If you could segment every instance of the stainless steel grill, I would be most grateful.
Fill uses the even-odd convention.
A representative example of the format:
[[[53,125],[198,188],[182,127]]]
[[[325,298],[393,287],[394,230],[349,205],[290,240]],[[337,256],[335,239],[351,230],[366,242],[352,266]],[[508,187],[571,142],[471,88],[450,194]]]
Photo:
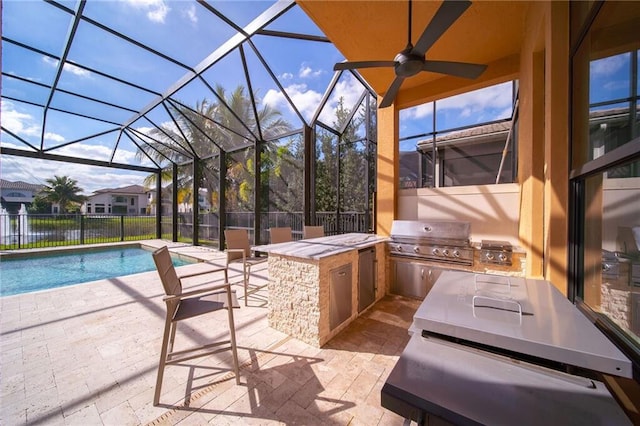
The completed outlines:
[[[495,264],[508,266],[512,266],[512,245],[506,241],[486,240],[482,240],[480,251],[480,259],[481,263]]]
[[[391,256],[447,263],[473,265],[473,249],[470,244],[470,223],[460,221],[426,221],[396,220],[392,224],[389,246]]]

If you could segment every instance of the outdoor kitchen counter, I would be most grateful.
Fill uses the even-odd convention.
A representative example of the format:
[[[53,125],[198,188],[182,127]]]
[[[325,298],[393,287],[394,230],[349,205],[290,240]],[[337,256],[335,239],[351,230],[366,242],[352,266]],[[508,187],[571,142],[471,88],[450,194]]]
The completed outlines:
[[[369,234],[351,233],[340,235],[252,247],[254,251],[268,253],[269,288],[268,315],[269,326],[317,347],[321,347],[343,329],[363,311],[386,294],[386,269],[385,254],[387,238]]]
[[[288,256],[305,259],[319,260],[326,257],[333,256],[356,249],[360,249],[372,246],[378,243],[387,242],[389,238],[371,234],[357,233],[345,234],[308,239],[275,244],[256,246],[252,248],[255,251],[284,256]]]

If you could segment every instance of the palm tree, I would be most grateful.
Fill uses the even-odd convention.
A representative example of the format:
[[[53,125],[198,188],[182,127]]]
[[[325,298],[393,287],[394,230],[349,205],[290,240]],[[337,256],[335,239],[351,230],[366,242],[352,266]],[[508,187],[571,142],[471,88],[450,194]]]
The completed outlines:
[[[79,193],[84,190],[77,185],[77,181],[66,176],[53,176],[55,177],[46,180],[47,183],[42,190],[40,195],[42,199],[50,203],[57,203],[60,208],[60,213],[66,213],[69,207],[75,203],[82,204],[87,198]]]
[[[268,139],[288,131],[291,127],[282,117],[281,112],[267,105],[257,108],[257,121],[251,98],[243,86],[238,86],[230,93],[218,84],[214,91],[223,102],[213,102],[207,99],[197,102],[194,109],[173,101],[167,104],[168,108],[179,128],[174,125],[166,125],[161,129],[152,130],[146,145],[142,148],[146,154],[161,164],[167,160],[180,164],[190,162],[193,157],[214,159],[220,154],[220,150],[229,151],[244,147],[252,147],[262,133],[262,139]],[[227,186],[227,195],[232,204],[229,208],[236,208],[249,204],[254,174],[251,150],[242,150],[232,155],[228,160],[227,174],[224,180]],[[217,199],[218,187],[221,180],[216,161],[206,160],[199,162],[200,181],[197,186],[208,189],[210,200]],[[188,189],[193,187],[193,174],[191,168],[179,168],[178,187]],[[165,168],[161,174],[163,182],[171,179],[171,168]],[[145,180],[145,184],[152,185],[156,179],[154,174]],[[142,158],[143,152],[138,151],[137,156]]]

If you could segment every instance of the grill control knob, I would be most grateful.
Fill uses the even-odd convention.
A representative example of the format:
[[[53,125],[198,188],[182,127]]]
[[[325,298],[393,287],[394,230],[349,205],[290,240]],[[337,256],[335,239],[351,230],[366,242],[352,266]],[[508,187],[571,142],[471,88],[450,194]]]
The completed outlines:
[[[448,249],[444,249],[443,251],[443,255],[446,257],[447,257],[451,254],[450,253]]]
[[[493,260],[494,258],[494,254],[492,253],[488,253],[487,252],[486,257],[489,260]]]
[[[507,256],[503,253],[502,253],[498,255],[498,260],[502,262],[505,262],[507,260]]]
[[[453,253],[453,257],[458,258],[459,258],[461,254],[460,254],[459,250],[454,250]]]
[[[402,246],[401,245],[397,245],[396,248],[396,249],[398,252],[402,252],[403,250]]]
[[[420,248],[419,246],[415,246],[413,249],[414,252],[416,253],[420,253]]]
[[[440,250],[436,248],[435,247],[432,251],[432,254],[438,256],[440,255]]]

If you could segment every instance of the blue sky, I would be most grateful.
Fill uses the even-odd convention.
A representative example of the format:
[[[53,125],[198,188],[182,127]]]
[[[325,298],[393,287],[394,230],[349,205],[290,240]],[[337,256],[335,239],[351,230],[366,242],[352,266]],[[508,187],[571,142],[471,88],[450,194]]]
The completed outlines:
[[[94,97],[134,110],[144,107],[189,72],[177,64],[130,45],[111,34],[82,20],[68,54],[69,61],[102,71],[144,87],[154,93],[117,84],[107,78],[68,63],[61,74],[58,84],[59,88]],[[232,28],[195,1],[161,0],[98,0],[85,3],[84,16],[110,27],[190,67],[196,66],[236,33]],[[2,76],[2,127],[37,147],[43,133],[45,148],[58,147],[50,153],[100,159],[110,159],[116,145],[117,131],[64,146],[70,142],[98,133],[115,129],[134,114],[63,93],[56,93],[50,106],[101,117],[114,123],[106,123],[49,110],[44,130],[42,108],[8,98],[27,99],[39,104],[47,103],[49,92],[46,88],[34,88],[18,80]],[[345,59],[331,44],[257,36],[252,40],[304,118],[308,120],[313,116],[333,75],[333,64]],[[70,14],[41,1],[4,0],[3,5],[3,36],[57,56],[62,54],[71,19]],[[146,174],[65,163],[48,162],[3,155],[0,172],[3,179],[41,183],[55,175],[66,175],[77,180],[86,193],[102,188],[141,184]],[[443,100],[438,101],[438,128],[454,127],[509,117],[511,113],[511,84],[507,83]],[[3,40],[2,71],[7,74],[24,76],[30,80],[49,85],[53,82],[58,63],[55,59],[39,53],[29,52]],[[279,108],[295,128],[302,124],[288,105],[282,92],[262,66],[252,49],[246,45],[245,52],[253,87],[262,103]],[[212,85],[219,83],[231,91],[238,85],[247,86],[237,50],[222,59],[202,76]],[[243,28],[273,5],[273,1],[213,1],[208,3]],[[401,111],[400,137],[432,131],[432,107],[428,104]],[[323,34],[298,7],[294,7],[270,25],[267,29],[315,35]],[[352,107],[362,92],[361,84],[345,73],[323,114],[328,122],[339,97],[343,97],[347,107]],[[625,66],[623,59],[601,61],[592,71],[599,80],[598,86],[615,87]],[[194,81],[176,94],[176,98],[189,106],[211,95],[201,82]],[[135,158],[136,146],[124,137],[117,145],[114,161],[129,164],[150,165]],[[29,148],[3,130],[1,145],[25,150]],[[149,113],[155,123],[168,123],[170,118],[161,107]],[[132,126],[144,131],[152,127],[149,122],[141,119]],[[402,144],[401,149],[414,150],[415,140]],[[74,10],[76,1],[63,1],[63,6]]]

